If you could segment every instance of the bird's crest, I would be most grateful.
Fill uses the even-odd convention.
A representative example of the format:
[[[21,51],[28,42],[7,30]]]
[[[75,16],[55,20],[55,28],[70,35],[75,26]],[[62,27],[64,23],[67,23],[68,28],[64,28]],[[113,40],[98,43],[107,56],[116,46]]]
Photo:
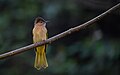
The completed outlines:
[[[41,21],[44,22],[48,22],[41,17],[37,17],[35,20],[34,24],[35,24]]]

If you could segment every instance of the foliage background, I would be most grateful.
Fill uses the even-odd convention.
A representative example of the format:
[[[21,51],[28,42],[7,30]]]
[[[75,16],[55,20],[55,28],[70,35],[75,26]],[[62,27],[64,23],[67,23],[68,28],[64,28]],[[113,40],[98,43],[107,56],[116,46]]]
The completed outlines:
[[[50,44],[47,50],[47,55],[49,66],[47,69],[38,71],[33,67],[35,54],[34,50],[29,51],[0,61],[0,75],[34,75],[68,75],[119,75],[120,73],[119,71],[120,67],[120,45],[119,47],[120,41],[120,10],[117,10],[103,18],[103,19],[96,23],[92,26],[86,29],[68,36]],[[100,14],[112,6],[120,2],[120,0],[105,0],[107,1],[101,0],[0,0],[0,54],[9,51],[13,49],[19,48],[32,43],[32,31],[34,20],[37,16],[40,16],[45,18],[45,19],[50,21],[47,25],[49,36],[50,37],[66,30],[72,27],[76,26],[85,22]]]

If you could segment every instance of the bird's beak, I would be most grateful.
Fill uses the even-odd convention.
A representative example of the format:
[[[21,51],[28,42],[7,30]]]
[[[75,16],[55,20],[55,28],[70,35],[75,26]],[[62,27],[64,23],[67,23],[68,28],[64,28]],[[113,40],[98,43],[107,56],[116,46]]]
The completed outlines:
[[[45,23],[51,22],[49,21],[45,21]]]

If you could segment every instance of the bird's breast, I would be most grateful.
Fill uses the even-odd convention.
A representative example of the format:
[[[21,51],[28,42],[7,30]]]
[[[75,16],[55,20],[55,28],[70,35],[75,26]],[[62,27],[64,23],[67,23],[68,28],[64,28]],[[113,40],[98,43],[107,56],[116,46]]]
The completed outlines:
[[[33,36],[34,42],[43,41],[41,40],[46,40],[47,36],[46,37],[47,29],[43,26],[35,26],[33,30]]]

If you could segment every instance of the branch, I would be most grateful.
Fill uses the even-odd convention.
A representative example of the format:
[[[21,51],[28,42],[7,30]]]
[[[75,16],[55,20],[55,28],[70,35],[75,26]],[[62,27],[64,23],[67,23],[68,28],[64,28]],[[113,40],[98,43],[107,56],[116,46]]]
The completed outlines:
[[[11,51],[0,55],[0,59],[6,58],[11,56],[16,55],[29,50],[38,46],[40,46],[46,44],[50,44],[52,42],[57,40],[70,34],[74,32],[78,31],[87,27],[91,25],[101,19],[108,14],[112,12],[120,7],[120,3],[118,3],[118,4],[114,6],[105,12],[90,20],[80,25],[75,27],[63,32],[48,39],[44,41],[33,44],[31,44],[27,46],[17,49]]]

